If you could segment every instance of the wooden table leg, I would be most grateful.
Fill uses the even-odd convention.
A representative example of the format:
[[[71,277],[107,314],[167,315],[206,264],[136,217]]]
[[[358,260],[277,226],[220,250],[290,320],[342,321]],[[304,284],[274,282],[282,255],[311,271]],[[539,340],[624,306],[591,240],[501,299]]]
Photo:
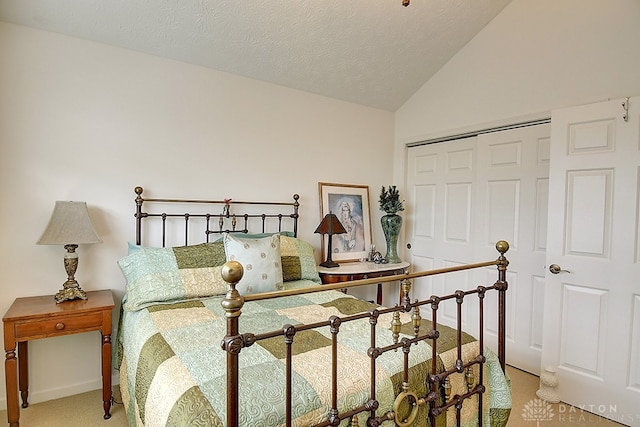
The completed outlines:
[[[6,384],[7,416],[10,427],[19,427],[19,422],[18,392],[17,375],[17,362],[15,348],[15,342],[13,343],[14,349],[6,348],[5,370]],[[6,337],[5,335],[5,345],[6,343]]]
[[[104,419],[109,419],[111,416],[110,411],[112,399],[111,382],[111,335],[103,335],[102,340],[102,371],[103,393],[103,397]]]
[[[22,401],[22,408],[27,408],[29,404],[28,401],[28,380],[29,376],[28,369],[28,342],[24,341],[18,343],[18,368],[19,388]]]

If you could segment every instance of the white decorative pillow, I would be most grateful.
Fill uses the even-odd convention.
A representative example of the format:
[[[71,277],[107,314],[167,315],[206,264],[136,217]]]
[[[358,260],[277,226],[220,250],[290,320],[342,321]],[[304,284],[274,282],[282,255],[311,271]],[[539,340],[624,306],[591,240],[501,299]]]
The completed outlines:
[[[284,289],[280,249],[280,234],[275,234],[269,237],[255,239],[236,237],[231,234],[226,234],[223,239],[227,261],[236,261],[242,264],[244,271],[243,277],[236,288],[240,294],[250,294],[268,292]]]

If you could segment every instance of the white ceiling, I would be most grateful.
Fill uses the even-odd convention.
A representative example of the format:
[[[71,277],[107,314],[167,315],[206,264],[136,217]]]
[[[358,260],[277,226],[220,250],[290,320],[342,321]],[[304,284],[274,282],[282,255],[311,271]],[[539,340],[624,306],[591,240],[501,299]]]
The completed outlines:
[[[41,29],[182,61],[384,110],[395,111],[512,0],[411,0],[410,6],[404,8],[399,0],[0,0],[0,20]]]

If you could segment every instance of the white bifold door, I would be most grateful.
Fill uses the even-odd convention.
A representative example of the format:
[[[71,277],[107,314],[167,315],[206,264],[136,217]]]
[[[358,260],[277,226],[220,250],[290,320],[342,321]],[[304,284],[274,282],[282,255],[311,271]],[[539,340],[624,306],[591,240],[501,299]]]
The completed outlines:
[[[554,368],[559,381],[558,392],[561,400],[627,425],[640,426],[640,214],[638,193],[640,188],[640,96],[554,111],[552,116],[547,263],[553,272],[547,270],[546,279],[542,366]]]
[[[495,245],[498,240],[507,240],[511,246],[507,256],[510,262],[507,278],[510,286],[507,297],[507,363],[535,374],[540,373],[547,226],[549,147],[549,125],[539,125],[479,135],[475,137],[408,148],[406,231],[405,239],[410,248],[406,252],[415,271],[494,259],[498,256]],[[423,299],[433,294],[444,295],[466,288],[471,284],[493,284],[498,276],[494,267],[476,273],[462,272],[444,277],[422,278],[414,282],[414,297]],[[485,300],[485,342],[496,351],[497,328],[496,297],[492,292]],[[463,305],[462,321],[466,331],[477,336],[478,321],[477,302]],[[449,325],[456,325],[456,304],[447,304],[440,309],[439,322]],[[422,314],[430,319],[430,309]]]

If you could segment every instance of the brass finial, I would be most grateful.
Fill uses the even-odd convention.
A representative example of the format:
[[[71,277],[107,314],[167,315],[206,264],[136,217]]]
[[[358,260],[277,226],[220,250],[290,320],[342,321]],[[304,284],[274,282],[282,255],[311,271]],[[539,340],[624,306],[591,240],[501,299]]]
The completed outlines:
[[[223,265],[221,275],[224,281],[227,282],[227,291],[225,297],[221,302],[221,306],[225,311],[225,315],[229,318],[238,317],[244,304],[244,298],[239,293],[236,288],[237,283],[239,282],[243,275],[243,265],[236,261],[229,261]]]
[[[223,265],[221,272],[222,277],[225,282],[230,283],[236,283],[240,281],[243,275],[243,265],[236,261],[229,261]]]
[[[509,249],[509,244],[507,241],[501,240],[497,242],[495,247],[497,251],[504,255]]]

